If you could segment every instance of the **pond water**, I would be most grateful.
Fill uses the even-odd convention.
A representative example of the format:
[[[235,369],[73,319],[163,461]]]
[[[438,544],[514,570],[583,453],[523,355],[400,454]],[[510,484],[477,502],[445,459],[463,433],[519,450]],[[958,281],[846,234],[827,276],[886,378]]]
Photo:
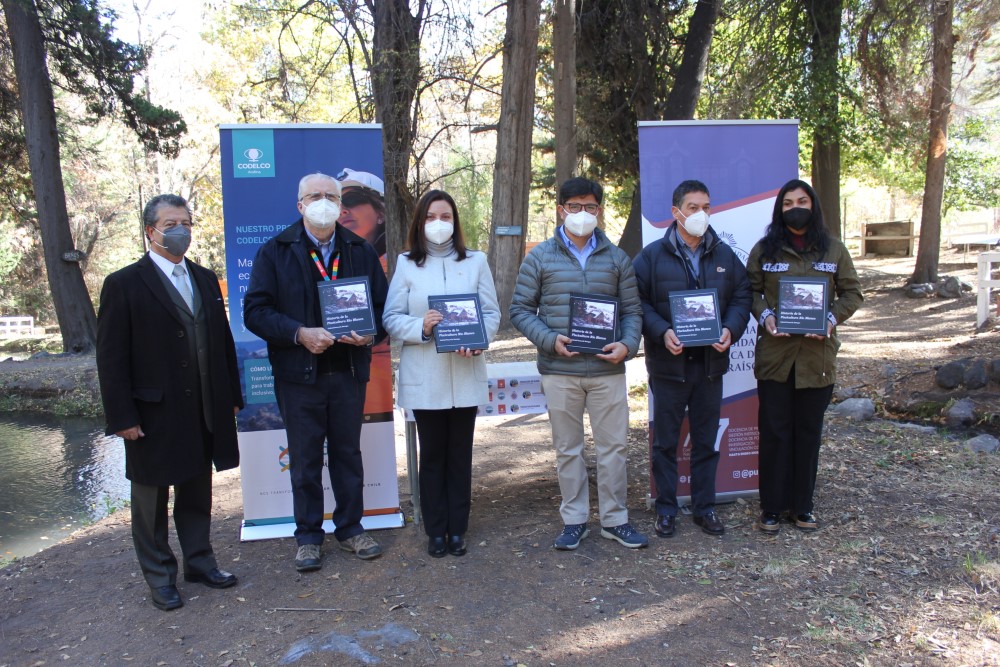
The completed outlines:
[[[129,495],[129,484],[124,475],[124,448],[119,437],[105,437],[102,424],[95,420],[72,418],[53,418],[17,413],[0,414],[0,557],[0,561],[30,555],[56,543],[74,531],[119,509],[124,509]]]

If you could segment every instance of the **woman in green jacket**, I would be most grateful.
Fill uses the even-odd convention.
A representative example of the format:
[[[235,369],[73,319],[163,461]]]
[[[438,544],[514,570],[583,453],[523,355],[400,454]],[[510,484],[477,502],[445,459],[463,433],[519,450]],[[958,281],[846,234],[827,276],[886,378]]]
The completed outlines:
[[[749,255],[747,270],[754,296],[752,312],[759,325],[755,357],[755,374],[758,381],[759,417],[759,480],[761,513],[758,526],[763,532],[778,532],[782,513],[787,512],[790,520],[802,531],[817,530],[813,501],[824,414],[830,401],[836,376],[836,355],[840,345],[835,328],[857,310],[863,299],[858,278],[848,251],[842,242],[827,235],[820,204],[812,187],[797,178],[785,184],[778,193],[770,224]],[[786,277],[825,279],[828,314],[825,335],[781,333],[778,329],[779,280]]]

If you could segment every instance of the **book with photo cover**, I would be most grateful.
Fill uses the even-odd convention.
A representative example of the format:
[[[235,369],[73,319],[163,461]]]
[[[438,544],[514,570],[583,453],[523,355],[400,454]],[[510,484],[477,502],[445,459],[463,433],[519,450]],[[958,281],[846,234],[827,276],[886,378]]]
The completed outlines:
[[[347,278],[317,283],[320,302],[323,327],[336,337],[350,336],[351,330],[361,336],[377,334],[369,284],[367,276],[360,278]]]
[[[580,293],[570,293],[570,324],[567,334],[572,342],[565,347],[570,351],[597,354],[601,354],[605,346],[618,340],[618,299],[602,295]]]
[[[721,336],[721,319],[717,291],[713,289],[671,291],[669,295],[669,302],[674,334],[683,345],[694,347],[718,343]]]
[[[479,295],[474,293],[468,294],[438,295],[428,295],[429,309],[436,310],[442,314],[443,318],[434,328],[433,332],[437,353],[453,352],[463,348],[477,350],[485,350],[488,346]]]
[[[828,313],[828,282],[826,278],[782,277],[779,282],[777,316],[776,317],[778,333],[827,335]]]

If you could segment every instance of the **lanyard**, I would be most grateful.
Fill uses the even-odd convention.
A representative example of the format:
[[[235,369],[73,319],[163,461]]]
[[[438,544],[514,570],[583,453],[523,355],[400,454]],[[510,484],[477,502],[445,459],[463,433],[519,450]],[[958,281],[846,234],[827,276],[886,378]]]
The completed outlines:
[[[336,280],[339,270],[339,253],[334,253],[330,274],[328,274],[318,255],[314,249],[310,249],[310,254],[320,273],[324,280],[327,281]]]

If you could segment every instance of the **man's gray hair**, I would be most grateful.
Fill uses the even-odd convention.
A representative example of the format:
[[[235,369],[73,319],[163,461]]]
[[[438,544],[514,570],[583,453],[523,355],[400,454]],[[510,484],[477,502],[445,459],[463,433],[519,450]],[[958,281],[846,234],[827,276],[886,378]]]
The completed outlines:
[[[145,206],[142,215],[144,225],[155,228],[158,220],[158,209],[165,206],[170,207],[181,207],[185,209],[189,217],[192,215],[188,202],[182,197],[172,194],[161,194],[150,199]]]
[[[341,187],[339,182],[332,176],[319,172],[308,174],[300,179],[298,187],[298,195],[297,199],[301,200],[306,193],[306,184],[307,180],[318,177],[330,180],[334,184],[337,194],[341,195]]]

